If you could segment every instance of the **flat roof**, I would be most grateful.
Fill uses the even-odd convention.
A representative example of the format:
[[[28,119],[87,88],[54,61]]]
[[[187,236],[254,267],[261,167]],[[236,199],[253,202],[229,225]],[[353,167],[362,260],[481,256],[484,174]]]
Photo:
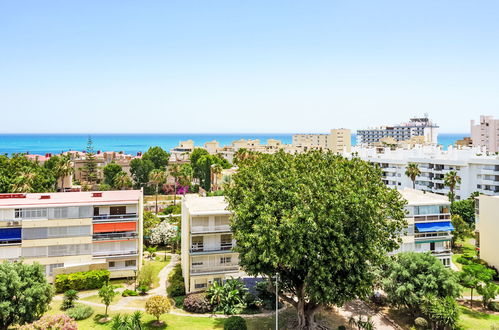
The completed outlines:
[[[137,203],[140,199],[142,195],[142,190],[118,190],[116,191],[97,191],[75,192],[28,193],[24,194],[0,194],[0,204],[0,208],[34,206],[32,207],[63,205],[92,205],[115,204]],[[24,198],[1,198],[4,195],[24,195]],[[101,194],[101,197],[92,197],[94,193]],[[43,198],[40,196],[50,196],[50,198]]]
[[[228,203],[225,200],[224,196],[202,197],[202,196],[191,194],[193,195],[185,195],[185,204],[188,208],[188,212],[192,215],[198,215],[221,214],[231,214],[231,212],[227,210]]]
[[[408,201],[408,205],[424,205],[447,204],[451,204],[447,196],[437,194],[409,188],[405,188],[397,190],[402,196],[402,197]]]

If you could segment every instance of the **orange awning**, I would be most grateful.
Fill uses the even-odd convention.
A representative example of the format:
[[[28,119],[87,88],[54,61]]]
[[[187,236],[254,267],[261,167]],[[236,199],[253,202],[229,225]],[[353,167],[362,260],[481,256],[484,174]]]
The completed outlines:
[[[119,223],[106,223],[94,224],[93,227],[93,232],[95,233],[112,232],[115,232],[136,231],[136,222],[123,222]]]

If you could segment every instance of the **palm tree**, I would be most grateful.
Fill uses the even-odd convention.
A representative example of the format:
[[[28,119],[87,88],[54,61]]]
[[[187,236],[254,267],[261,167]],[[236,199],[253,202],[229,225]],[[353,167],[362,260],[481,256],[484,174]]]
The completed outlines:
[[[454,202],[455,196],[454,190],[456,186],[457,185],[461,183],[461,178],[457,173],[456,171],[450,171],[444,175],[444,185],[449,187],[449,192],[448,196],[451,203]]]
[[[130,177],[126,172],[122,171],[122,172],[117,173],[113,180],[114,180],[114,184],[116,188],[122,190],[128,188],[132,186],[132,181]]]
[[[192,167],[190,163],[184,163],[186,164],[182,164],[180,168],[180,172],[179,181],[180,181],[182,185],[189,185],[192,183],[193,175],[193,171]]]
[[[421,175],[421,171],[419,169],[418,165],[415,163],[409,163],[406,167],[405,175],[409,177],[412,181],[413,185],[413,189],[415,189],[415,181],[417,177],[417,176]]]
[[[158,211],[158,196],[159,186],[165,182],[166,180],[166,176],[165,171],[159,169],[155,169],[150,172],[149,177],[149,183],[155,185],[156,189],[156,192],[155,197],[156,195],[155,212],[157,215]]]
[[[34,182],[36,178],[37,174],[30,169],[28,168],[20,171],[18,176],[15,178],[13,186],[13,192],[21,193],[25,193],[34,192]]]
[[[61,191],[64,191],[64,178],[70,175],[74,172],[74,169],[72,163],[69,158],[69,156],[61,156],[61,157],[56,165],[55,170],[55,171],[58,181],[60,178],[61,182]]]
[[[169,167],[169,171],[170,175],[172,175],[174,179],[174,205],[176,205],[176,201],[177,185],[177,181],[180,175],[181,175],[180,171],[180,167],[179,165],[175,163],[176,164],[171,164]]]
[[[211,172],[213,177],[212,181],[214,188],[211,189],[213,190],[217,190],[218,188],[218,176],[222,171],[223,169],[221,165],[217,163],[218,164],[215,164],[211,165]]]

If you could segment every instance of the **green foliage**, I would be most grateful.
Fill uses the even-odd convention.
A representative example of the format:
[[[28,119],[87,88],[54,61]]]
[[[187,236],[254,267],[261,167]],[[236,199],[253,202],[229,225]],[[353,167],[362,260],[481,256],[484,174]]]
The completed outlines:
[[[57,170],[55,167],[51,168],[42,166],[37,162],[26,158],[24,154],[15,154],[10,158],[4,155],[0,155],[0,193],[18,193],[41,192],[47,192],[54,191],[57,180]]]
[[[216,311],[220,311],[227,315],[235,314],[237,310],[243,309],[245,306],[245,297],[247,290],[242,282],[237,279],[229,279],[222,285],[215,281],[207,290],[206,295],[210,302],[214,307]]]
[[[414,321],[415,326],[419,329],[426,329],[428,328],[428,324],[427,320],[422,317],[417,317]]]
[[[477,287],[477,291],[481,296],[482,294],[482,300],[483,306],[487,308],[492,300],[499,294],[499,286],[495,284],[492,282],[488,282],[483,285]]]
[[[37,321],[20,327],[19,330],[77,330],[78,328],[77,322],[65,314],[58,314],[56,315],[46,315],[41,318]]]
[[[464,240],[467,238],[472,236],[472,231],[469,225],[460,216],[456,214],[457,215],[452,215],[451,221],[454,228],[454,230],[452,233],[453,237],[452,238],[452,244],[455,245],[455,242],[460,240]]]
[[[132,176],[134,183],[134,187],[138,189],[142,187],[146,190],[149,179],[149,175],[151,171],[155,168],[153,161],[138,158],[134,158],[130,163],[130,172]],[[150,187],[146,192],[149,194],[153,191]]]
[[[175,304],[176,307],[182,309],[183,309],[183,304],[185,297],[185,295],[181,295],[183,296],[176,296],[171,298],[174,300]]]
[[[121,166],[113,162],[108,164],[103,168],[104,179],[104,183],[112,187],[114,187],[115,183],[115,179],[116,175],[117,175],[123,171]]]
[[[138,296],[138,292],[137,292],[134,290],[127,289],[123,291],[122,294],[123,297],[132,296]]]
[[[140,295],[146,295],[149,290],[150,286],[146,285],[141,285],[136,289],[138,290]]]
[[[207,191],[211,190],[212,169],[212,165],[216,165],[224,169],[230,168],[231,164],[224,158],[218,155],[211,155],[204,149],[199,148],[195,148],[190,156],[190,161],[192,169],[193,177],[200,179],[200,186]]]
[[[409,163],[406,167],[405,175],[409,177],[413,183],[413,188],[415,188],[415,181],[417,177],[417,176],[421,175],[421,172],[418,166],[418,164],[414,163]]]
[[[456,171],[448,171],[444,176],[444,185],[449,187],[450,192],[448,194],[449,200],[450,198],[451,203],[453,203],[455,198],[455,192],[454,194],[455,187],[461,183],[461,178],[457,173]]]
[[[271,288],[268,281],[264,280],[257,283],[255,287],[256,292],[257,296],[262,302],[264,308],[267,309],[271,310],[271,309],[275,308],[275,299],[276,301],[275,291],[271,290]]]
[[[372,268],[382,263],[387,253],[398,248],[400,239],[399,232],[406,227],[404,208],[405,203],[397,191],[389,188],[382,182],[380,169],[367,162],[354,158],[350,160],[334,154],[316,151],[292,155],[281,151],[274,154],[262,154],[250,161],[241,162],[238,172],[233,175],[233,184],[225,190],[225,197],[229,204],[228,208],[234,213],[231,224],[235,239],[238,243],[235,249],[239,252],[239,263],[247,274],[273,276],[277,272],[287,292],[300,292],[299,302],[305,304],[305,310],[313,314],[320,304],[340,305],[357,297],[365,297],[370,293],[374,280]],[[286,296],[283,292],[282,298],[297,307],[296,297]]]
[[[144,236],[146,237],[150,237],[151,231],[151,229],[155,227],[161,222],[160,218],[153,213],[148,211],[145,211],[143,217],[143,226]]]
[[[55,284],[56,292],[60,293],[72,289],[79,291],[84,290],[97,289],[109,281],[110,275],[109,270],[92,270],[92,271],[72,273],[70,274],[62,274],[56,275]]]
[[[209,301],[206,296],[206,293],[202,292],[204,293],[195,293],[187,295],[184,300],[183,303],[184,310],[194,313],[206,313],[211,311],[212,307]]]
[[[6,329],[13,324],[22,324],[32,322],[40,317],[48,310],[53,294],[53,288],[46,280],[45,273],[45,269],[37,263],[30,265],[24,264],[21,262],[12,262],[4,261],[0,266],[0,329]]]
[[[446,297],[438,298],[434,296],[430,295],[422,300],[421,308],[422,312],[430,321],[434,326],[431,328],[437,329],[454,328],[457,323],[459,319],[460,313],[459,306],[454,297]]]
[[[71,308],[66,310],[66,314],[70,317],[75,320],[81,320],[86,319],[91,316],[94,312],[94,311],[91,306],[83,304],[78,304]]]
[[[93,146],[93,141],[91,137],[89,135],[88,139],[86,151],[85,155],[85,159],[84,168],[83,166],[82,172],[84,180],[90,183],[93,183],[97,182],[98,178],[97,171],[97,163],[95,158],[95,154]]]
[[[146,301],[146,303],[145,308],[147,312],[148,313],[156,317],[158,323],[162,314],[168,313],[171,308],[171,304],[169,299],[167,297],[161,296],[154,296],[150,298]]]
[[[164,215],[175,214],[181,214],[181,204],[178,204],[174,205],[168,205],[164,210],[160,213]]]
[[[460,274],[460,281],[463,286],[467,288],[471,289],[470,305],[472,306],[473,300],[473,290],[477,289],[480,286],[485,285],[490,282],[491,282],[495,272],[493,269],[490,269],[483,265],[476,263],[471,263],[467,265],[464,265]]]
[[[474,199],[463,199],[465,200],[454,201],[451,205],[450,211],[452,215],[458,215],[471,227],[469,228],[474,228],[475,222],[475,203]]]
[[[63,301],[61,306],[61,310],[66,310],[70,308],[74,307],[74,302],[79,299],[78,295],[78,291],[71,289],[64,293]]]
[[[417,314],[424,298],[430,294],[438,298],[448,297],[457,298],[460,294],[460,287],[457,278],[453,271],[447,268],[436,258],[429,253],[404,252],[395,256],[393,261],[389,263],[383,282],[385,292],[387,293],[389,302],[398,307],[404,307],[410,310],[413,314]]]
[[[461,256],[457,258],[456,261],[457,262],[463,265],[467,265],[472,263],[472,261],[470,259],[463,256]]]
[[[356,328],[360,330],[362,329],[369,330],[373,330],[374,328],[374,323],[372,320],[371,316],[366,316],[365,321],[363,315],[359,315],[356,319],[353,315],[349,318],[349,325],[353,328],[358,327]]]
[[[109,315],[108,314],[108,308],[114,298],[118,293],[115,289],[116,287],[112,285],[108,284],[104,284],[100,289],[98,293],[102,303],[106,306],[105,311],[105,316]]]
[[[138,282],[139,286],[144,287],[150,288],[153,282],[154,274],[154,266],[152,263],[148,263],[142,267],[137,277]]]
[[[239,316],[232,316],[228,318],[227,318],[224,324],[224,330],[245,330],[247,329],[246,320],[243,318]]]
[[[177,264],[172,271],[169,276],[168,280],[169,284],[167,288],[167,293],[169,297],[185,296],[185,290],[184,279],[182,273],[181,265]]]
[[[141,322],[142,314],[140,311],[137,311],[132,314],[117,314],[112,318],[111,323],[111,330],[141,330],[142,326]]]
[[[146,161],[150,161],[153,165],[153,169],[165,170],[169,160],[170,154],[160,147],[158,146],[154,146],[156,147],[150,147],[147,152],[143,153],[142,160]]]

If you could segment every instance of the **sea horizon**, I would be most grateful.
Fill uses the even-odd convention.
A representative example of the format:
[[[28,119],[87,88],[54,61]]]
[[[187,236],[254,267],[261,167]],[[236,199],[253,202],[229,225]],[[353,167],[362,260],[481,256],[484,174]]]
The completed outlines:
[[[39,154],[43,155],[48,153],[55,154],[72,150],[81,151],[86,149],[88,137],[92,136],[94,151],[113,151],[134,154],[138,152],[145,152],[150,146],[160,146],[169,152],[182,141],[192,139],[197,147],[202,147],[207,141],[217,140],[221,146],[230,145],[234,140],[243,139],[259,139],[263,145],[270,138],[277,139],[286,144],[292,143],[292,134],[310,134],[308,133],[1,133],[0,138],[0,154],[11,155],[17,153]],[[446,148],[469,134],[463,133],[439,133],[437,142]],[[352,146],[356,145],[356,134],[352,134]]]

